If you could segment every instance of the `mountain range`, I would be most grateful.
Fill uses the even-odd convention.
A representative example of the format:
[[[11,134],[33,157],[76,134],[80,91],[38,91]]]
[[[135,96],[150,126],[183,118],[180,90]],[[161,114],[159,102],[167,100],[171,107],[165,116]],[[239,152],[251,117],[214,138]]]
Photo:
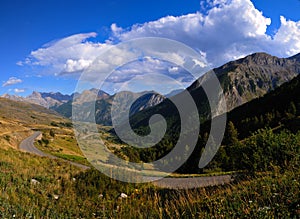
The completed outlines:
[[[48,93],[44,92],[40,92],[34,91],[32,94],[26,97],[21,97],[21,96],[5,94],[1,96],[1,97],[17,101],[26,102],[32,103],[35,104],[42,106],[46,108],[50,108],[59,106],[73,99],[74,94],[70,95],[66,95],[62,94],[59,92],[52,92]]]
[[[86,90],[81,93],[74,93],[70,95],[52,92],[48,93],[35,91],[30,95],[26,97],[22,97],[14,95],[5,94],[1,96],[13,100],[34,103],[56,111],[69,119],[72,115],[72,103],[77,104],[83,104],[90,103],[96,99],[96,123],[104,125],[111,125],[111,117],[110,113],[113,100],[117,95],[119,104],[118,112],[121,119],[125,114],[122,104],[131,102],[133,99],[137,99],[132,105],[130,111],[131,120],[134,127],[136,123],[144,125],[147,124],[151,115],[161,113],[165,116],[172,118],[177,111],[171,108],[172,103],[168,99],[178,97],[183,90],[176,90],[164,96],[159,94],[154,91],[137,93],[126,91],[122,91],[117,94],[111,95],[101,90],[95,89]],[[223,89],[228,111],[229,111],[251,100],[262,96],[278,87],[284,83],[289,81],[300,73],[300,54],[287,58],[280,58],[264,53],[254,53],[243,58],[229,62],[213,70],[218,78]],[[199,110],[200,117],[203,121],[209,119],[210,114],[210,110],[206,95],[200,84],[205,74],[189,86],[187,90],[192,96]],[[87,107],[85,112],[87,119],[90,115]]]
[[[129,115],[131,116],[138,112],[154,106],[162,102],[165,98],[164,96],[153,91],[148,91],[137,93],[127,91],[123,91],[118,93],[114,95],[110,95],[106,94],[102,91],[98,91],[95,89],[91,89],[93,90],[85,91],[81,94],[77,95],[74,99],[62,104],[57,107],[53,107],[51,108],[67,118],[71,118],[72,114],[72,105],[75,107],[80,107],[80,115],[77,115],[86,120],[90,120],[93,115],[90,109],[91,109],[95,103],[95,120],[97,124],[112,126],[111,111],[113,102],[115,103],[116,115],[115,120],[121,122],[123,118],[127,116],[126,106],[128,106],[128,103],[133,103],[130,109]],[[94,99],[96,101],[94,104]]]
[[[280,58],[264,53],[255,53],[243,58],[225,64],[213,70],[220,82],[224,94],[228,112],[239,106],[252,100],[262,96],[280,86],[284,83],[289,81],[300,73],[300,54],[287,58]],[[160,114],[164,116],[167,121],[173,121],[169,125],[174,130],[178,129],[180,125],[180,120],[172,102],[167,100],[156,106],[137,113],[131,117],[131,125],[137,129],[141,127],[146,127],[151,116],[155,114]],[[201,82],[206,75],[205,74],[188,87],[187,90],[191,95],[196,103],[201,121],[209,120],[211,115],[210,108],[207,97],[201,85]],[[174,101],[181,98],[180,93],[172,97]],[[220,112],[214,112],[214,115],[218,115]]]
[[[49,109],[51,109],[68,118],[71,118],[72,114],[72,104],[76,105],[80,105],[87,104],[83,113],[88,119],[91,115],[89,104],[93,104],[96,99],[96,110],[95,114],[96,118],[96,123],[104,125],[111,125],[111,107],[115,97],[118,96],[118,119],[125,116],[124,108],[123,106],[127,103],[137,99],[132,106],[130,111],[130,115],[156,105],[163,101],[165,98],[164,96],[159,94],[154,91],[146,91],[138,93],[127,91],[121,91],[114,95],[110,95],[104,91],[93,88],[89,90],[85,90],[81,93],[74,93],[70,95],[64,94],[59,93],[61,92],[50,92],[50,93],[34,91],[30,96],[24,97],[13,95],[5,94],[0,97],[21,102],[25,102],[39,105]],[[167,96],[173,96],[171,95],[176,94],[180,91],[175,91]]]
[[[227,125],[222,145],[215,158],[208,168],[214,168],[219,165],[224,169],[230,170],[242,168],[239,163],[242,148],[248,152],[242,151],[249,157],[253,156],[252,150],[249,146],[243,148],[243,141],[265,130],[276,133],[283,132],[292,132],[297,133],[300,128],[300,100],[299,96],[300,82],[299,60],[300,54],[286,59],[281,59],[262,53],[253,54],[242,59],[229,63],[214,70],[224,90],[225,97],[229,111],[227,114]],[[160,159],[170,152],[176,144],[181,134],[181,121],[178,112],[170,100],[166,99],[165,101],[153,107],[137,113],[130,118],[130,123],[135,132],[144,135],[150,134],[149,124],[149,120],[153,114],[161,114],[167,122],[167,129],[166,133],[160,142],[153,147],[143,150],[130,146],[120,151],[124,153],[126,157],[145,162],[151,162]],[[210,132],[212,118],[209,111],[209,105],[202,88],[198,86],[202,80],[201,78],[187,89],[195,100],[201,120],[200,130],[196,146],[188,160],[176,171],[184,173],[196,173],[204,170],[198,167],[201,153],[207,142],[208,135]],[[168,160],[168,165],[172,165],[177,160]],[[237,86],[241,86],[245,91],[239,92]],[[116,134],[116,142],[122,142]],[[172,98],[181,98],[180,93]],[[213,119],[218,121],[218,114]],[[244,157],[242,162],[249,162]],[[115,134],[114,130],[110,130],[112,134]],[[263,147],[256,150],[265,150]],[[237,76],[241,80],[236,80]],[[265,153],[260,156],[266,156]]]
[[[237,127],[240,139],[246,138],[252,133],[261,128],[270,127],[277,129],[284,127],[297,131],[300,127],[300,123],[296,116],[300,111],[300,101],[298,97],[300,80],[300,54],[287,58],[279,58],[263,53],[255,53],[241,59],[230,62],[213,70],[218,78],[223,89],[228,111],[227,118]],[[167,132],[162,141],[150,149],[138,150],[129,147],[120,153],[131,159],[133,153],[137,160],[147,162],[158,159],[170,151],[178,138],[181,129],[180,116],[172,101],[177,98],[180,100],[182,91],[174,91],[171,96],[166,97],[153,91],[136,93],[124,91],[111,95],[95,88],[70,95],[64,95],[60,93],[43,93],[35,92],[27,97],[23,97],[4,95],[4,97],[15,100],[0,99],[0,108],[4,110],[2,123],[3,131],[7,128],[3,124],[9,124],[7,118],[15,118],[16,128],[23,118],[30,123],[37,123],[41,114],[47,123],[58,122],[64,118],[58,116],[57,112],[66,117],[72,117],[72,107],[82,107],[82,118],[89,120],[92,115],[90,111],[92,105],[96,99],[95,111],[96,123],[110,126],[112,121],[111,114],[114,99],[118,99],[116,107],[117,120],[122,124],[122,119],[128,115],[126,109],[127,103],[132,103],[129,114],[131,127],[138,133],[142,135],[149,133],[149,120],[153,114],[160,114],[166,119],[168,126]],[[205,75],[190,85],[187,90],[195,101],[202,124],[197,145],[191,158],[181,172],[197,171],[197,165],[205,137],[210,129],[209,121],[212,117],[206,94],[200,85]],[[116,135],[113,141],[120,143]],[[49,110],[40,106],[47,106]],[[114,130],[111,130],[110,134],[114,134]]]

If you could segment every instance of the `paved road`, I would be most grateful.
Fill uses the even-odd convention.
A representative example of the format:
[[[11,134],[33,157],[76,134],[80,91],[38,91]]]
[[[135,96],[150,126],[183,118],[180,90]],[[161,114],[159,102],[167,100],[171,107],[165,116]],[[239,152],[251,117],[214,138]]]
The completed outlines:
[[[234,180],[232,176],[230,175],[223,175],[219,176],[198,177],[188,178],[165,178],[155,181],[153,181],[153,184],[159,187],[165,188],[178,189],[188,189],[202,187],[220,185],[227,184],[233,181]],[[35,147],[34,144],[35,139],[42,133],[40,132],[35,132],[35,133],[22,141],[20,145],[20,149],[27,152],[35,154],[39,156],[48,157],[54,159],[61,159],[52,155],[44,153]],[[81,168],[85,170],[90,168],[90,167],[80,164],[65,160],[71,164]]]
[[[153,182],[153,184],[159,187],[165,188],[176,189],[189,189],[203,187],[220,185],[232,183],[234,179],[231,175],[221,175],[219,176],[209,176],[205,177],[205,176],[201,177],[181,178],[164,178]]]
[[[47,154],[38,149],[34,146],[34,142],[37,137],[41,135],[41,132],[36,132],[30,136],[22,141],[19,146],[21,150],[27,152],[35,154],[39,156],[52,158],[53,159],[61,159],[59,158],[49,154]],[[81,168],[85,170],[91,168],[89,167],[84,165],[69,161],[65,160],[66,161],[73,165]]]

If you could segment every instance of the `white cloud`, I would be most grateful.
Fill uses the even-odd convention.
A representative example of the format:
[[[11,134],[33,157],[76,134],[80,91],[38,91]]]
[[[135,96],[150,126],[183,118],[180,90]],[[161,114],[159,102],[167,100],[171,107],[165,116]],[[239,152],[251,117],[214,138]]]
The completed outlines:
[[[15,88],[14,91],[16,93],[21,93],[25,92],[25,89],[21,89]]]
[[[168,68],[169,73],[172,74],[177,74],[179,71],[179,67],[177,66],[172,66]]]
[[[64,70],[66,73],[82,71],[83,70],[90,66],[90,65],[92,62],[92,60],[86,60],[82,59],[76,60],[68,59],[65,64],[64,66]]]
[[[190,83],[183,82],[182,80],[175,79],[166,75],[154,73],[150,73],[148,74],[142,75],[138,75],[132,79],[128,80],[121,84],[114,84],[113,89],[114,87],[114,92],[125,91],[141,92],[142,91],[152,91],[150,90],[158,91],[162,94],[166,94],[171,92],[173,90],[178,89],[182,89],[189,85]]]
[[[24,61],[18,61],[16,64],[16,65],[21,66],[27,65],[31,64],[31,60],[27,57],[27,59],[26,57]]]
[[[281,48],[280,46],[278,47],[279,51],[278,53],[283,56],[290,56],[300,52],[300,21],[296,22],[288,20],[284,17],[282,16],[280,17],[281,25],[275,36],[274,35],[273,45],[276,49],[277,45],[281,45]]]
[[[20,83],[22,83],[22,80],[18,78],[14,77],[10,77],[7,81],[2,84],[2,88],[3,87],[14,85]]]
[[[267,28],[271,23],[271,19],[264,16],[261,11],[257,10],[250,0],[216,0],[208,2],[211,8],[207,12],[207,14],[195,13],[176,17],[168,16],[155,21],[145,23],[141,25],[135,25],[129,30],[113,34],[123,41],[141,37],[164,37],[180,41],[190,46],[196,50],[205,52],[207,61],[214,67],[244,56],[254,52],[265,52],[282,57],[290,56],[300,52],[300,22],[288,21],[283,17],[281,17],[281,25],[276,34],[273,38],[266,33]]]
[[[188,82],[192,82],[195,78],[191,76],[191,74],[186,71],[179,66],[175,66],[171,63],[161,60],[150,57],[145,57],[144,59],[132,62],[129,63],[121,67],[116,70],[107,78],[107,82],[116,83],[123,83],[131,80],[137,77],[143,78],[147,75],[154,74],[158,74],[163,75],[166,77],[172,78],[174,80],[178,80],[178,82],[182,82],[182,78],[186,78]],[[161,81],[158,82],[161,84]]]
[[[114,22],[111,26],[111,29],[114,34],[117,35],[123,31],[124,30],[120,27],[118,27]]]
[[[204,57],[204,62],[197,62],[190,60],[194,65],[198,64],[201,67],[205,67],[209,64],[210,67],[216,67],[230,61],[244,56],[254,52],[265,52],[282,57],[290,56],[300,52],[300,21],[291,21],[282,16],[280,19],[281,25],[273,37],[269,36],[266,32],[267,28],[271,23],[271,19],[264,16],[262,12],[257,9],[250,0],[208,0],[200,6],[207,9],[206,14],[198,12],[180,16],[167,16],[160,19],[142,24],[136,24],[129,28],[122,28],[114,23],[111,26],[112,36],[103,43],[98,43],[87,40],[92,37],[96,37],[96,33],[77,34],[48,44],[32,53],[22,64],[27,64],[45,66],[49,66],[55,69],[55,71],[70,74],[87,69],[90,65],[102,52],[111,47],[114,42],[122,42],[142,37],[161,37],[176,40],[188,45]],[[150,60],[146,63],[140,66],[133,64],[129,67],[133,69],[125,68],[117,72],[110,78],[112,83],[118,83],[123,82],[137,75],[141,75],[141,70],[144,74],[155,71],[163,72],[162,67],[165,67],[164,71],[170,73],[175,73],[176,68],[168,68],[171,66],[162,66],[156,59]],[[116,49],[109,57],[105,57],[104,61],[97,63],[96,67],[104,72],[112,66],[117,66],[125,60],[130,60],[134,55],[132,51],[123,51]],[[183,63],[187,61],[179,54],[172,51],[165,55],[176,63]],[[102,80],[98,72],[91,70],[89,77],[90,80]]]
[[[18,62],[18,64],[27,64],[43,66],[49,66],[55,69],[55,72],[71,73],[81,71],[88,67],[92,62],[104,49],[108,47],[108,44],[104,44],[91,42],[86,39],[96,37],[96,33],[92,32],[93,33],[78,34],[74,35],[52,42],[45,45],[41,48],[37,50],[31,52],[30,56],[22,63]]]

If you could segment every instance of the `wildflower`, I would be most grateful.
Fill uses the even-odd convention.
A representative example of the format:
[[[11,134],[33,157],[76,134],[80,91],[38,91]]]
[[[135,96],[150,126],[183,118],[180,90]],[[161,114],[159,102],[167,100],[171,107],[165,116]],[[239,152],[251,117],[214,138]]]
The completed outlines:
[[[263,206],[265,207],[261,207],[257,210],[260,211],[267,211],[271,209],[269,206]]]

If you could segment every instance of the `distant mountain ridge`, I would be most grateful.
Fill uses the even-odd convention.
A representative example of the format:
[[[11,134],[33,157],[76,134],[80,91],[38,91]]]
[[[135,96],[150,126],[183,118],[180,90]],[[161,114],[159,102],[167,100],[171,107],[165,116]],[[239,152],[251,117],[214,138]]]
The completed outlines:
[[[278,87],[282,84],[292,79],[300,73],[300,54],[287,58],[280,58],[264,53],[254,53],[243,58],[229,62],[217,68],[213,69],[221,84],[226,101],[228,111],[254,99],[262,96]],[[72,116],[72,103],[74,97],[74,104],[80,104],[93,102],[96,98],[96,122],[100,124],[111,125],[110,113],[112,102],[115,96],[97,89],[90,89],[77,94],[66,95],[59,93],[34,92],[30,95],[26,97],[22,97],[6,94],[1,96],[9,99],[34,103],[52,109],[69,118]],[[136,95],[141,95],[135,103],[131,106],[130,116],[133,116],[132,122],[143,124],[148,124],[149,116],[162,112],[167,116],[173,117],[175,112],[170,105],[171,101],[165,101],[167,98],[179,96],[182,90],[176,90],[165,96],[166,97],[155,92],[138,93],[126,92],[122,92],[118,93],[121,102],[125,103],[136,97]],[[205,75],[193,83],[187,89],[191,94],[199,110],[202,120],[209,119],[210,109],[208,104],[206,95],[200,85]],[[120,115],[128,116],[123,113],[122,106],[120,106]],[[85,109],[86,118],[91,114]],[[133,115],[137,113],[140,114],[134,119]],[[213,114],[218,115],[219,111]],[[153,106],[159,105],[158,108]],[[147,112],[142,115],[143,111]]]
[[[70,95],[66,94],[63,94],[59,92],[40,92],[34,91],[29,95],[25,97],[14,95],[5,94],[1,96],[1,97],[17,101],[26,102],[36,104],[44,107],[50,109],[54,109],[65,103],[69,102],[69,101],[73,100],[74,96],[75,96],[77,101],[82,102],[87,102],[92,100],[85,100],[80,97],[83,96],[92,96],[90,95],[82,95],[79,93],[74,93]],[[103,91],[100,91],[94,88],[92,89],[83,91],[83,94],[91,94],[98,95],[98,98],[102,99],[103,98],[109,97],[110,95]]]
[[[83,91],[82,94],[75,96],[74,100],[71,100],[57,107],[51,108],[67,118],[71,118],[72,114],[72,106],[81,108],[80,115],[79,115],[83,120],[87,120],[91,119],[92,113],[90,110],[92,105],[90,104],[95,104],[95,120],[97,124],[108,125],[112,125],[111,112],[112,105],[115,100],[115,108],[117,111],[116,115],[119,117],[114,119],[121,121],[128,116],[126,109],[125,109],[129,102],[133,102],[129,114],[130,116],[138,112],[154,106],[162,102],[165,98],[164,96],[157,93],[153,91],[146,91],[138,93],[127,91],[122,91],[114,95],[107,95],[102,92],[104,91],[98,91],[100,92],[95,94],[96,90]],[[94,103],[95,99],[97,101]]]
[[[16,101],[26,102],[36,104],[44,107],[49,109],[55,106],[58,106],[66,102],[67,102],[73,98],[73,94],[71,95],[66,95],[62,94],[59,92],[53,93],[55,92],[49,92],[51,93],[33,91],[32,94],[29,95],[25,97],[14,95],[5,94],[1,96],[1,97]]]
[[[138,93],[131,92],[127,91],[122,91],[114,95],[110,95],[104,91],[93,88],[89,90],[85,90],[81,93],[74,93],[70,95],[64,94],[59,93],[61,92],[52,92],[48,93],[44,92],[39,92],[35,91],[30,95],[26,97],[22,97],[14,95],[5,94],[1,97],[16,101],[25,102],[36,104],[55,111],[64,116],[71,119],[72,113],[72,104],[78,105],[87,104],[87,106],[96,100],[96,123],[104,125],[111,125],[111,106],[117,94],[119,104],[118,108],[118,112],[121,118],[125,115],[124,108],[121,104],[125,104],[134,99],[138,99],[132,106],[130,111],[130,115],[156,105],[163,101],[165,98],[164,96],[159,94],[154,91],[146,91]],[[86,119],[91,115],[90,108],[86,107],[82,113],[86,114]]]
[[[68,101],[72,98],[73,98],[74,94],[70,95],[66,94],[62,94],[59,92],[52,92],[48,93],[46,92],[42,92],[40,93],[42,98],[51,98],[56,100],[59,101],[63,102]]]

